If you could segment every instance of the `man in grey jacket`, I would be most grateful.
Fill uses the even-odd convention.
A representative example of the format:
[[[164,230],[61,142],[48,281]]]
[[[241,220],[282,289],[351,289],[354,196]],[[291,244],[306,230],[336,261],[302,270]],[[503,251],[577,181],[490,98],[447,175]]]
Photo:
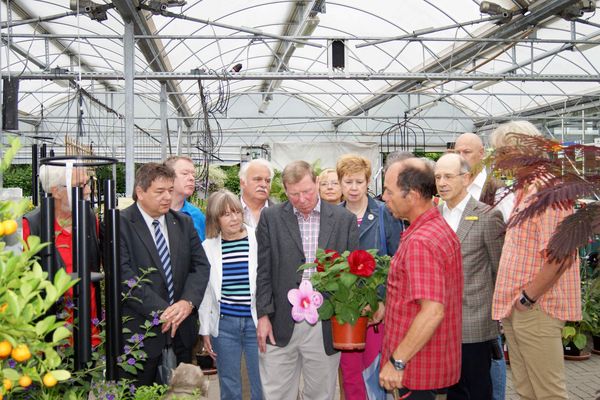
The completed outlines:
[[[340,253],[358,248],[358,230],[355,216],[343,208],[320,201],[315,174],[310,165],[303,161],[294,161],[284,168],[282,179],[289,201],[263,209],[257,230],[258,252],[257,291],[257,335],[259,343],[261,379],[263,383],[263,393],[266,400],[295,400],[298,396],[300,374],[304,377],[303,398],[307,400],[333,399],[340,355],[333,348],[330,321],[323,321],[311,326],[306,321],[295,323],[291,315],[292,306],[286,297],[291,288],[297,288],[303,279],[310,279],[311,270],[298,271],[299,266],[315,259],[317,248],[333,249]]]

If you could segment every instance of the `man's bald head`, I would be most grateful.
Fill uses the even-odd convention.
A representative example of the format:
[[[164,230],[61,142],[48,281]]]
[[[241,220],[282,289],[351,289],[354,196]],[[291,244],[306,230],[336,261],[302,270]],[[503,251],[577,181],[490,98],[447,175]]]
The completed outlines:
[[[455,142],[455,152],[463,157],[467,162],[472,169],[483,160],[485,152],[483,143],[480,137],[473,133],[464,133],[457,138]]]

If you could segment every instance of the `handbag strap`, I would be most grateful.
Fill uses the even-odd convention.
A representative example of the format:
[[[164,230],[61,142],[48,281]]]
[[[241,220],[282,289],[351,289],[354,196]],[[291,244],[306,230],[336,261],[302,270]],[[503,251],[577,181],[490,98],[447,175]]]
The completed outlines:
[[[380,250],[383,255],[384,255],[388,254],[387,247],[387,243],[385,231],[384,217],[385,207],[385,203],[384,205],[383,203],[379,205],[379,214],[378,218],[379,226],[380,246]]]

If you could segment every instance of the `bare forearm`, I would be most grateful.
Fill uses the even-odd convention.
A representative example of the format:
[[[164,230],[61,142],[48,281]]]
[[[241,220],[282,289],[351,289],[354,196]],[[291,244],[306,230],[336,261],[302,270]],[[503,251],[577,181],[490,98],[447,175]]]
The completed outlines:
[[[568,259],[566,268],[561,268],[562,263],[552,262],[546,262],[540,271],[524,289],[528,297],[535,300],[539,299],[545,293],[558,281],[566,269],[570,267],[573,259]]]
[[[421,303],[421,309],[413,321],[406,335],[393,353],[394,358],[407,362],[417,354],[429,341],[444,318],[444,308],[443,304],[431,301],[423,300]]]

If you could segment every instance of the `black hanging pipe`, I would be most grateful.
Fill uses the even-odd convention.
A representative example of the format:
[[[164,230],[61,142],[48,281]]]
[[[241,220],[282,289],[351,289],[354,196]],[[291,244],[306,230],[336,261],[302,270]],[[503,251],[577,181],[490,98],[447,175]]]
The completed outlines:
[[[94,209],[97,203],[97,181],[94,177],[90,177],[88,183],[89,181],[90,197],[90,202],[92,209]]]
[[[42,158],[42,159],[47,157],[47,144],[43,143],[41,146],[40,153],[40,158]]]
[[[104,258],[105,282],[106,320],[106,379],[110,381],[119,379],[118,372],[118,358],[123,350],[122,337],[121,298],[121,277],[119,265],[120,254],[119,247],[120,236],[119,225],[120,214],[116,206],[115,187],[114,180],[108,179],[104,183],[103,191],[104,193],[104,208],[105,212],[104,219]]]
[[[39,187],[38,182],[38,145],[33,143],[32,148],[32,202],[34,207],[38,207],[38,199],[39,195],[38,188]]]
[[[41,200],[41,227],[40,238],[42,243],[50,243],[40,251],[40,262],[44,271],[48,272],[48,278],[52,283],[57,270],[55,248],[54,222],[55,218],[54,211],[54,200],[51,194],[45,194]]]
[[[91,360],[91,348],[90,283],[91,279],[89,265],[88,261],[89,257],[89,244],[87,236],[90,224],[89,217],[89,202],[83,199],[83,188],[75,186],[72,190],[72,230],[73,272],[79,281],[74,288],[74,303],[76,307],[74,314],[75,327],[74,344],[75,351],[74,360],[74,368],[76,371],[85,368],[86,364]]]
[[[80,280],[78,284],[80,286],[78,302],[79,317],[78,322],[79,327],[78,331],[80,348],[80,365],[81,369],[85,368],[88,362],[92,360],[91,333],[91,273],[89,260],[90,260],[90,247],[91,238],[89,234],[92,224],[90,210],[90,202],[82,198],[78,201],[80,205],[78,209],[79,215],[80,225],[77,238],[78,242],[78,250],[80,254],[80,262],[78,272]]]

